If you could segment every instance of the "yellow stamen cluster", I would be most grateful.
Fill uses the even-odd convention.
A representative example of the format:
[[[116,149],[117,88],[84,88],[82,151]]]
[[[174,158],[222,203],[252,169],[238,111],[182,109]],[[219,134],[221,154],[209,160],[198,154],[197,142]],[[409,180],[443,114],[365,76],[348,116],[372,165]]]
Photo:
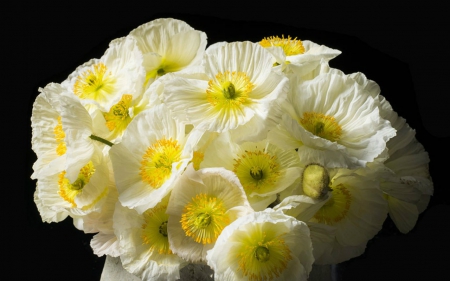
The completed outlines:
[[[143,243],[149,245],[151,252],[156,251],[160,254],[172,254],[172,251],[170,250],[168,237],[167,226],[169,215],[165,213],[168,205],[157,205],[156,207],[148,210],[143,213],[144,222],[142,226],[142,231],[141,236]]]
[[[273,233],[262,232],[259,230],[253,230],[244,240],[237,254],[238,260],[238,268],[249,280],[253,281],[272,280],[280,276],[287,267],[288,263],[292,259],[291,252],[281,235],[278,236]]]
[[[55,136],[56,142],[57,143],[56,152],[58,156],[64,155],[66,152],[66,145],[64,141],[65,135],[62,126],[61,116],[59,116],[57,120],[57,122],[58,122],[53,131]]]
[[[224,109],[227,110],[235,110],[240,111],[242,106],[248,105],[250,102],[248,95],[252,90],[254,86],[250,81],[249,77],[243,72],[227,71],[226,72],[217,74],[214,79],[210,80],[206,92],[207,101],[218,110]]]
[[[176,162],[180,161],[182,149],[176,140],[168,139],[163,138],[152,144],[146,151],[141,162],[140,175],[143,181],[151,185],[151,187],[156,189],[162,186],[167,179],[172,175],[172,164]]]
[[[254,151],[246,151],[236,159],[234,159],[235,163],[233,165],[233,171],[238,177],[246,192],[248,193],[252,191],[267,192],[274,188],[280,174],[279,169],[279,164],[276,155],[271,155],[263,150],[256,150]]]
[[[325,115],[321,113],[311,112],[304,112],[303,117],[298,122],[307,130],[313,134],[317,136],[328,140],[333,142],[338,141],[341,137],[342,133],[342,129],[335,119],[334,117]]]
[[[225,215],[226,210],[221,200],[214,196],[212,196],[202,193],[195,196],[183,209],[181,220],[181,225],[186,235],[193,238],[197,243],[208,244],[215,242],[225,226],[226,226],[230,223],[230,219],[226,213]]]
[[[260,45],[263,47],[281,47],[286,55],[286,56],[290,56],[294,55],[303,54],[305,51],[304,47],[301,41],[302,40],[297,39],[297,37],[293,39],[289,36],[285,39],[283,34],[282,38],[275,36],[267,37],[260,41]]]
[[[66,172],[64,171],[59,174],[59,181],[58,179],[59,190],[58,194],[65,200],[71,203],[72,207],[76,207],[75,198],[77,195],[81,193],[83,188],[89,183],[90,179],[95,172],[95,169],[93,165],[92,161],[91,161],[81,169],[77,179],[72,183],[65,177]]]
[[[123,95],[120,101],[116,104],[111,107],[109,113],[102,113],[106,121],[106,125],[111,132],[115,130],[120,133],[128,126],[132,119],[128,112],[131,104],[132,99],[132,95]]]
[[[92,69],[87,70],[78,76],[74,85],[74,93],[81,99],[89,99],[96,100],[101,99],[108,95],[114,90],[114,86],[115,80],[112,76],[110,72],[108,74],[106,66],[102,62],[97,64],[93,65]]]
[[[332,192],[332,196],[321,208],[313,217],[320,223],[331,225],[339,222],[345,218],[349,210],[352,201],[352,197],[350,193],[346,187],[342,185],[338,185],[337,187],[333,188]]]

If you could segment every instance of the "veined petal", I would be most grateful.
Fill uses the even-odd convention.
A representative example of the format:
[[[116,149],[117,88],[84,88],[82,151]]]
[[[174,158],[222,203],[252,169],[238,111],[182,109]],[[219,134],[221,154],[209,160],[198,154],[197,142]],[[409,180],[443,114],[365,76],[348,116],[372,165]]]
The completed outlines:
[[[399,230],[403,233],[407,233],[412,230],[416,223],[418,218],[419,213],[417,208],[415,204],[410,203],[394,198],[396,197],[389,196],[388,197],[389,214],[392,219]]]
[[[177,33],[171,38],[170,43],[166,52],[164,62],[165,65],[164,70],[167,72],[173,72],[178,71],[190,65],[195,63],[200,60],[206,46],[206,35],[202,32],[194,30]],[[190,44],[186,44],[187,41]]]

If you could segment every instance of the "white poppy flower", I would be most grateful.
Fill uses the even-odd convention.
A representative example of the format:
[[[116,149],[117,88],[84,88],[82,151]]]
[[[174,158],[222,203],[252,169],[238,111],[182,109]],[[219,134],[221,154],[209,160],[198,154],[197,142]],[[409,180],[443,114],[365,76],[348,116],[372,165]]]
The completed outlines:
[[[180,278],[179,270],[188,263],[176,255],[171,252],[168,236],[167,222],[169,217],[166,212],[169,195],[153,207],[140,214],[134,210],[124,207],[118,203],[114,215],[114,233],[118,238],[121,251],[120,257],[123,267],[129,272],[137,276],[143,280],[176,280]]]
[[[189,134],[185,134],[185,124],[175,121],[171,116],[164,105],[159,105],[143,111],[134,118],[123,135],[122,142],[113,146],[110,151],[110,156],[112,161],[117,188],[119,192],[119,200],[123,206],[136,209],[140,213],[154,206],[172,190],[175,179],[183,172],[190,160],[191,162],[194,147],[204,132],[193,130]]]
[[[277,194],[297,183],[301,173],[299,157],[295,150],[282,150],[276,146],[265,140],[258,142],[247,142],[240,144],[232,142],[228,133],[224,133],[214,141],[205,152],[204,159],[200,166],[202,167],[223,167],[235,173],[239,179],[246,193],[248,199],[253,209],[259,211],[264,209],[277,199]]]
[[[124,95],[131,95],[133,100],[139,98],[143,91],[143,85],[145,77],[145,70],[143,66],[143,59],[142,54],[137,46],[136,40],[131,37],[124,37],[113,41],[103,56],[99,59],[92,59],[75,70],[62,85],[75,94],[81,101],[84,105],[91,104],[96,105],[102,112],[108,112],[113,105],[118,103]]]
[[[174,75],[173,79],[166,81],[162,100],[179,120],[185,120],[202,130],[221,132],[238,129],[245,136],[255,136],[262,133],[266,133],[268,128],[262,125],[271,115],[272,108],[279,100],[283,100],[287,91],[287,78],[272,71],[272,56],[256,43],[246,42],[225,43],[206,53],[202,62],[205,68],[204,76],[193,77],[180,75]]]
[[[260,212],[256,212],[240,218],[233,222],[223,230],[215,245],[207,254],[207,263],[214,271],[214,280],[307,280],[314,261],[310,232],[306,224],[290,216],[285,215],[280,211],[274,211],[269,209]]]
[[[206,251],[212,248],[217,238],[225,227],[237,218],[245,215],[253,211],[248,202],[243,189],[238,179],[232,172],[222,168],[206,168],[195,171],[191,164],[189,165],[183,175],[180,176],[172,192],[167,210],[167,214],[169,214],[168,227],[168,237],[172,251],[181,257],[193,263],[205,262]]]
[[[144,58],[143,62],[146,72],[146,83],[149,84],[155,79],[167,73],[179,71],[189,66],[194,65],[200,61],[204,53],[207,42],[205,33],[194,29],[183,21],[170,18],[160,18],[142,25],[131,31],[130,35],[136,39],[139,48],[143,54]]]
[[[381,188],[387,195],[387,199],[389,206],[389,215],[402,233],[408,233],[415,225],[419,215],[423,208],[418,206],[422,201],[433,194],[433,184],[429,172],[428,166],[430,159],[422,144],[419,143],[415,137],[415,131],[407,124],[405,119],[399,117],[386,100],[382,101],[382,111],[387,117],[397,131],[397,135],[388,141],[387,145],[389,158],[383,161],[383,165],[389,172],[383,174],[383,179],[381,183]]]
[[[33,165],[33,173],[30,178],[34,179],[64,171],[66,150],[65,135],[61,120],[61,108],[59,104],[59,99],[65,90],[61,85],[54,83],[49,83],[44,89],[40,89],[40,93],[33,104],[31,120],[32,132],[32,148],[37,156],[37,160]]]
[[[75,219],[79,229],[83,229],[83,223],[82,218],[91,212],[101,212],[101,209],[110,191],[113,188],[112,183],[109,179],[109,169],[102,154],[99,150],[78,172],[76,179],[72,181],[67,178],[65,171],[49,176],[38,179],[35,194],[35,201],[40,209],[42,219],[47,222],[60,221],[69,215]]]
[[[300,161],[305,164],[317,161],[324,166],[332,168],[354,168],[363,167],[385,151],[387,141],[395,135],[395,130],[388,121],[380,117],[378,96],[374,97],[369,91],[350,76],[339,73],[324,73],[311,80],[301,82],[291,79],[291,89],[284,107],[287,113],[283,115],[281,124],[269,132],[269,140],[286,149],[297,148],[300,156]]]
[[[263,39],[258,43],[265,48],[271,53],[275,60],[274,67],[275,69],[280,70],[287,74],[294,73],[303,80],[311,79],[314,78],[313,71],[319,67],[321,63],[327,62],[342,53],[341,51],[329,48],[323,45],[319,45],[308,40],[300,40],[296,38],[292,39],[289,35],[287,38],[276,36],[272,36]]]
[[[93,137],[98,136],[103,137],[107,131],[104,119],[98,111],[92,110],[92,117],[76,97],[59,84],[51,83],[43,89],[40,89],[41,93],[37,98],[33,106],[32,121],[32,128],[33,132],[32,141],[32,148],[36,152],[38,159],[34,165],[34,172],[31,178],[36,178],[41,176],[45,176],[66,170],[68,178],[73,181],[76,177],[80,168],[88,161],[96,149],[94,143],[101,144],[94,141]]]
[[[370,178],[364,177],[355,174],[341,173],[337,172],[332,178],[330,186],[332,190],[328,199],[324,202],[319,210],[307,221],[311,222],[328,225],[336,228],[336,235],[333,243],[328,244],[328,249],[324,251],[323,256],[317,258],[321,264],[338,263],[347,260],[353,256],[349,257],[346,247],[357,247],[353,249],[364,249],[367,242],[375,236],[381,228],[387,216],[387,204],[383,197],[383,193],[378,186],[378,182]],[[340,257],[338,249],[342,249],[342,254]],[[326,253],[333,253],[333,256],[327,256]],[[355,253],[358,251],[349,251]]]
[[[387,215],[387,203],[379,186],[378,173],[356,174],[353,170],[341,169],[327,169],[330,180],[325,181],[330,191],[316,198],[312,198],[306,195],[305,184],[312,184],[314,177],[319,175],[316,170],[306,182],[302,179],[300,193],[286,197],[282,202],[274,207],[275,210],[280,210],[289,215],[306,222],[311,226],[311,236],[313,241],[314,255],[318,264],[328,264],[339,263],[362,254],[367,243],[381,229]]]

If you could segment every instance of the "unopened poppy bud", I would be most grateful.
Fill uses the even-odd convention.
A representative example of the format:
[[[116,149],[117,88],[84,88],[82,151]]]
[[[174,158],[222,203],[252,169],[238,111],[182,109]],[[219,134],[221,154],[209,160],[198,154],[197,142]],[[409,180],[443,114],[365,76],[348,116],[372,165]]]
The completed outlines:
[[[321,198],[330,190],[329,185],[330,180],[329,175],[326,169],[322,166],[318,164],[310,164],[305,167],[302,176],[302,184],[303,192],[308,196],[312,198],[317,199]]]

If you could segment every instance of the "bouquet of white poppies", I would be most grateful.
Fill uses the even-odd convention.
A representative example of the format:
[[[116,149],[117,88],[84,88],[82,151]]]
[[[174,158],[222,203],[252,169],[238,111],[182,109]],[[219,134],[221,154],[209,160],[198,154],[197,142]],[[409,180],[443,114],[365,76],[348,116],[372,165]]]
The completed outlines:
[[[119,257],[125,269],[143,280],[175,280],[180,278],[180,270],[188,264],[208,265],[213,271],[216,280],[306,280],[314,264],[337,264],[362,254],[367,244],[380,230],[388,214],[402,233],[410,232],[434,191],[428,169],[429,155],[415,137],[415,132],[380,93],[380,87],[361,73],[346,74],[329,66],[329,61],[342,52],[307,40],[281,36],[262,37],[260,42],[219,42],[207,46],[207,36],[179,19],[163,18],[141,25],[124,37],[113,40],[101,58],[91,60],[80,66],[61,84],[51,83],[40,89],[32,110],[32,148],[37,155],[32,178],[38,180],[34,200],[44,222],[59,222],[70,216],[76,228],[88,233],[97,233],[90,242],[95,255]]]

